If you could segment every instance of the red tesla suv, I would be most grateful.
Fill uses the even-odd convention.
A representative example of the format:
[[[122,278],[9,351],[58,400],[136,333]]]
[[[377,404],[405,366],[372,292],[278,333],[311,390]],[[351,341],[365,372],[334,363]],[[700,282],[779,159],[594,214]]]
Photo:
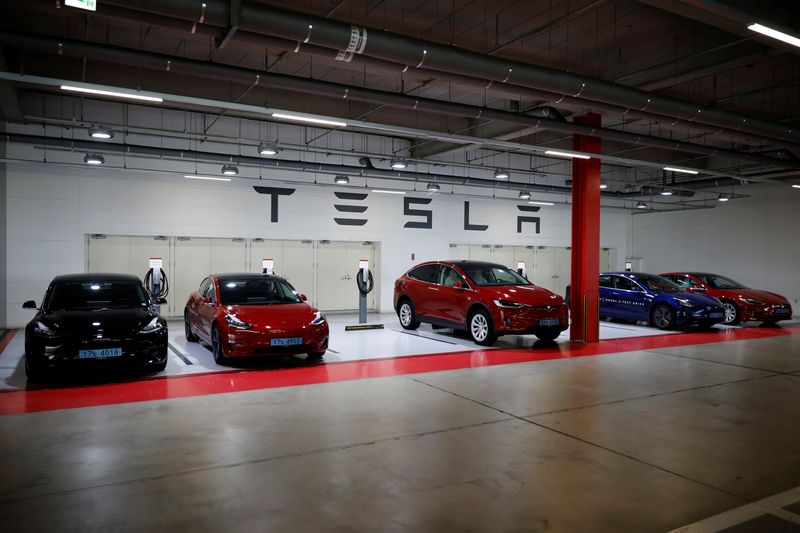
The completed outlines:
[[[788,300],[784,297],[775,293],[749,288],[728,278],[716,274],[695,272],[673,272],[660,275],[675,282],[689,292],[696,292],[716,297],[722,302],[724,310],[724,324],[735,324],[745,321],[762,321],[768,324],[790,319],[792,315],[792,309]]]
[[[192,343],[201,339],[211,345],[215,363],[224,364],[231,358],[265,355],[295,354],[306,353],[312,358],[321,358],[327,349],[329,333],[328,323],[321,313],[307,304],[305,295],[298,293],[284,278],[263,274],[233,274],[211,275],[203,280],[198,290],[189,297],[184,314],[186,339]]]
[[[394,304],[402,328],[411,330],[416,329],[423,322],[438,326],[468,331],[475,343],[485,346],[492,345],[501,334],[534,334],[542,340],[553,340],[568,327],[568,309],[562,298],[548,290],[534,285],[511,269],[498,264],[474,261],[440,261],[425,263],[415,266],[395,281]]]

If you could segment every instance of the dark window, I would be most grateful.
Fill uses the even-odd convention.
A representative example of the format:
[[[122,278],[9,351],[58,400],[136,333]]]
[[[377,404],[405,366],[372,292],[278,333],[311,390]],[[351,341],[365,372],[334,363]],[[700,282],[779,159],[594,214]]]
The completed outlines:
[[[599,279],[599,287],[613,288],[613,285],[612,276],[608,275],[601,275]]]
[[[615,287],[621,290],[634,291],[641,290],[636,283],[627,278],[620,276],[615,276]]]
[[[145,307],[150,304],[141,284],[129,281],[87,281],[85,282],[64,282],[56,283],[50,292],[46,308],[50,310],[90,310],[110,308],[128,308]]]
[[[712,274],[696,274],[695,276],[712,288],[721,289],[734,289],[747,288],[747,287],[729,278]]]
[[[463,263],[458,265],[476,285],[483,286],[495,286],[530,285],[530,282],[512,270],[506,267],[498,265],[475,263]]]
[[[656,293],[671,293],[684,291],[681,287],[664,277],[646,274],[636,274],[634,279],[649,290]]]
[[[220,300],[222,305],[265,305],[299,303],[303,302],[300,297],[285,280],[273,277],[265,277],[261,278],[222,278],[218,280],[220,293]]]
[[[411,278],[422,281],[432,283],[437,283],[437,273],[439,265],[437,264],[430,264],[417,267],[411,270],[408,274]]]
[[[439,276],[439,284],[452,287],[454,283],[459,282],[463,285],[465,285],[465,281],[461,275],[457,271],[451,267],[445,265],[441,265]]]
[[[208,290],[209,286],[211,283],[211,279],[209,278],[205,278],[202,282],[198,291],[199,296],[204,297],[205,297]]]

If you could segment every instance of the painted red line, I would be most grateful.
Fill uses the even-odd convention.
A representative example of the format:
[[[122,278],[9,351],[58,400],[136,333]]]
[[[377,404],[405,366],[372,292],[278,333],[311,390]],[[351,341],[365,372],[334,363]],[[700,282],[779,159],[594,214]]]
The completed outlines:
[[[0,356],[3,354],[6,348],[16,334],[18,330],[16,329],[10,329],[7,333],[0,341]]]
[[[608,340],[592,344],[560,344],[539,348],[479,350],[323,364],[299,368],[192,375],[174,379],[157,379],[71,388],[44,389],[12,392],[0,395],[0,416],[52,410],[77,408],[273,388],[345,381],[526,362],[582,357],[661,348],[767,338],[800,333],[800,323],[778,329],[748,328],[710,332],[675,334]]]

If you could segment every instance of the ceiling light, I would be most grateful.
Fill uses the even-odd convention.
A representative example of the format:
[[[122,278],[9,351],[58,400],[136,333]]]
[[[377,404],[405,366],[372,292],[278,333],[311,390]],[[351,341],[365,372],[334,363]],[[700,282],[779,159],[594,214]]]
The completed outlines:
[[[438,184],[434,183],[428,183],[427,187],[427,191],[430,192],[438,192],[440,191],[440,187]]]
[[[297,121],[302,122],[339,127],[346,127],[347,123],[339,121],[330,120],[298,115],[294,115],[279,113],[273,113],[272,117],[280,119]]]
[[[601,182],[599,186],[600,189],[606,189],[608,188],[608,184],[603,182]]]
[[[105,163],[104,157],[99,154],[93,153],[91,154],[86,154],[84,158],[84,163],[91,165],[101,165]]]
[[[792,187],[795,188],[800,189],[800,184],[793,184]]]
[[[399,170],[407,168],[408,164],[408,161],[404,159],[400,158],[396,158],[391,161],[391,168]]]
[[[645,202],[641,201],[640,201],[636,204],[636,208],[642,209],[646,209],[647,208],[647,204]]]
[[[585,155],[559,151],[548,150],[544,152],[546,154],[554,156],[573,158],[585,159],[589,159],[592,157]]]
[[[665,188],[661,190],[660,194],[663,196],[669,196],[673,195],[673,191],[672,190],[668,188]]]
[[[379,189],[374,189],[370,191],[374,193],[393,194],[399,194],[403,195],[407,193],[404,191],[393,190]]]
[[[782,32],[757,23],[749,25],[748,29],[795,46],[800,47],[800,38]]]
[[[259,145],[258,151],[260,155],[276,155],[282,149],[273,144],[263,143]]]
[[[227,164],[222,167],[221,171],[223,175],[229,176],[233,176],[238,175],[239,171],[238,167],[234,165],[230,164]]]
[[[91,94],[140,100],[159,102],[163,102],[163,98],[147,96],[140,94],[101,90],[74,86],[62,85],[59,87],[63,90]]]
[[[530,199],[531,197],[531,193],[527,191],[520,191],[519,195],[519,199],[526,200]]]
[[[503,169],[497,169],[494,174],[494,178],[500,180],[505,179],[509,179],[510,175],[508,171]]]
[[[663,169],[667,171],[691,174],[695,175],[699,173],[698,171],[690,169],[686,169],[673,167],[663,167]]]
[[[340,184],[344,185],[345,184],[349,184],[350,181],[348,176],[342,175],[337,175],[334,179],[335,184]]]
[[[207,176],[198,175],[194,174],[195,175],[185,175],[184,178],[189,179],[205,180],[230,182],[231,180],[230,178],[226,178]]]
[[[95,125],[89,129],[89,134],[92,138],[105,139],[109,139],[114,136],[114,132],[112,128],[103,126],[99,126]]]
[[[730,200],[730,198],[728,195],[724,194],[720,194],[718,198],[718,201],[721,202],[726,202]]]
[[[530,201],[527,203],[534,205],[550,206],[554,206],[555,205],[553,202],[535,201]]]

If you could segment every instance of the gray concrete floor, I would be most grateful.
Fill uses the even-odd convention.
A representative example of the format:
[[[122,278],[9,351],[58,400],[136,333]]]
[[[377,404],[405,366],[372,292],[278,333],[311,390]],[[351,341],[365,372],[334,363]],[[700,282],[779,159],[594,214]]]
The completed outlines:
[[[638,532],[671,530],[800,486],[800,334],[772,338],[442,372],[0,417],[0,531],[593,531]]]

